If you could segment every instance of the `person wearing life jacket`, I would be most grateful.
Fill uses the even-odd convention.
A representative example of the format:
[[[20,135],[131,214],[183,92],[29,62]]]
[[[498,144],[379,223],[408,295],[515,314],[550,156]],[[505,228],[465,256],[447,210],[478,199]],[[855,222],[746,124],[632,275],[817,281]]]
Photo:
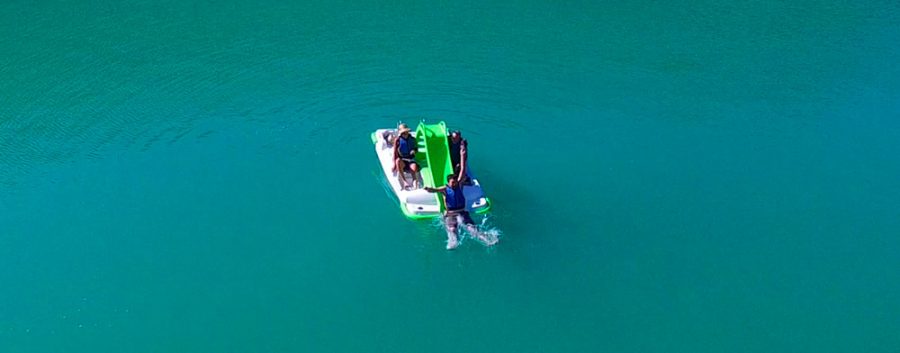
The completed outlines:
[[[454,174],[465,176],[460,182],[467,185],[470,184],[470,177],[466,174],[461,174],[461,172],[467,163],[467,150],[468,144],[467,140],[463,139],[459,130],[456,130],[451,132],[448,138],[448,144],[451,162]]]
[[[410,188],[404,176],[404,172],[410,172],[413,177],[414,189],[419,189],[419,182],[418,173],[420,169],[418,164],[415,160],[415,155],[417,152],[417,140],[410,134],[410,130],[406,124],[400,124],[398,127],[398,135],[393,143],[394,153],[394,169],[397,173],[401,188],[406,189]]]
[[[485,244],[489,246],[493,245],[497,242],[496,238],[492,239],[487,236],[478,230],[467,209],[468,205],[463,192],[462,177],[452,174],[447,177],[447,185],[436,188],[428,187],[423,188],[430,193],[441,193],[443,197],[446,210],[443,217],[448,238],[447,249],[450,250],[458,247],[458,228],[461,223],[472,236],[479,238]]]

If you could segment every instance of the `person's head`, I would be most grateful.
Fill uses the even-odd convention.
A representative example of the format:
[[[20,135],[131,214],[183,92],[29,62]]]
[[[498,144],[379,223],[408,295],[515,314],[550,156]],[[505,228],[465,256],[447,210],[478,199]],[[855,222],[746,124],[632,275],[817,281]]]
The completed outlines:
[[[447,185],[450,187],[456,187],[457,183],[458,183],[457,176],[458,175],[452,174],[451,174],[447,176]]]
[[[398,127],[398,133],[403,136],[408,136],[409,132],[411,131],[409,127],[405,124],[401,123]]]
[[[458,142],[462,139],[461,134],[459,130],[456,130],[451,132],[450,137],[453,142]]]

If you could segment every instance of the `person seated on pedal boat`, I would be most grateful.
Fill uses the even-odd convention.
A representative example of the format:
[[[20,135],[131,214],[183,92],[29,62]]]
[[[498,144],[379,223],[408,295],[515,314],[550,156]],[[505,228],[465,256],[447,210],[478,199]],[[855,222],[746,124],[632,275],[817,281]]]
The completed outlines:
[[[451,132],[448,138],[448,144],[451,162],[453,169],[453,173],[459,175],[462,170],[465,169],[467,162],[467,156],[468,144],[467,140],[463,139],[459,130],[456,130]],[[471,185],[471,179],[466,172],[461,180],[462,185]]]
[[[398,125],[398,135],[393,144],[394,152],[394,169],[397,173],[401,188],[406,189],[410,187],[407,182],[403,172],[410,172],[413,178],[414,189],[419,189],[419,182],[418,173],[420,168],[418,164],[415,160],[415,155],[417,151],[417,141],[410,133],[409,127],[405,124]]]

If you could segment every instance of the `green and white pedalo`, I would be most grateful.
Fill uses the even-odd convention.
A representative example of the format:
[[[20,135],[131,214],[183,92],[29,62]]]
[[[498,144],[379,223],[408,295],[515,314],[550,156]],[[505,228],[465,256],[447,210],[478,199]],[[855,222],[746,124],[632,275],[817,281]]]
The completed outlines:
[[[393,171],[394,162],[393,139],[396,135],[396,129],[379,129],[372,133],[371,137],[379,163],[389,184],[391,189],[398,199],[403,213],[411,219],[422,219],[439,217],[445,209],[442,198],[438,194],[426,192],[422,187],[439,187],[446,184],[446,177],[453,172],[450,159],[448,137],[449,133],[443,121],[436,124],[430,124],[420,123],[413,134],[417,142],[418,151],[415,158],[420,167],[419,180],[420,189],[411,190],[403,190],[397,176],[397,172]],[[467,165],[468,173],[472,182],[462,188],[468,204],[467,208],[470,212],[479,213],[487,212],[491,206],[490,200],[485,196],[480,183],[471,171],[471,167]],[[412,186],[410,173],[404,173],[404,177]]]

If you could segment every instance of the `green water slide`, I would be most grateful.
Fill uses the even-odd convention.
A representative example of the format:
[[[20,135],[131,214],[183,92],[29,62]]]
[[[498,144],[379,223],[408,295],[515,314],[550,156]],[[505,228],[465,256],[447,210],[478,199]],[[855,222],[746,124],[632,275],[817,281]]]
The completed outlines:
[[[439,187],[445,185],[447,176],[452,174],[453,170],[450,159],[448,141],[447,137],[448,133],[445,122],[442,121],[436,124],[426,124],[421,121],[416,130],[416,137],[418,145],[418,154],[416,159],[421,162],[421,175],[423,180],[424,186],[431,187]],[[445,209],[442,198],[435,194],[442,211]]]

